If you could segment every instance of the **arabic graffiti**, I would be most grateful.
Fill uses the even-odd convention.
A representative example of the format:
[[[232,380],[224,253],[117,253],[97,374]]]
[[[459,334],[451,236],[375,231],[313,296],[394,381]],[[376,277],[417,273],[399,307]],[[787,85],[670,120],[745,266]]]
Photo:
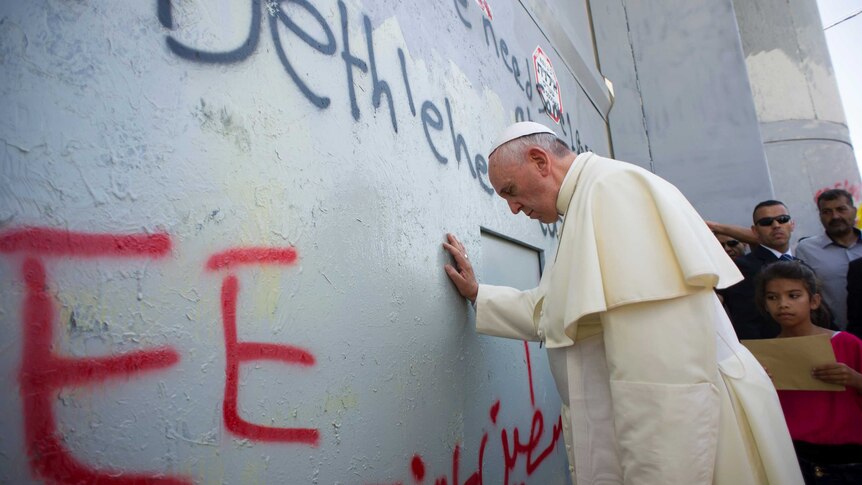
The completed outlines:
[[[530,477],[557,449],[562,433],[562,415],[558,416],[551,430],[549,439],[545,435],[545,416],[542,410],[535,405],[535,400],[529,344],[524,342],[524,352],[528,373],[530,398],[533,411],[529,433],[523,442],[519,428],[514,425],[511,430],[504,427],[499,431],[504,470],[504,485],[509,485],[512,472],[516,470],[521,456],[525,456],[525,476]],[[482,485],[484,478],[484,466],[486,449],[489,443],[490,433],[485,431],[480,440],[477,466],[467,477],[462,485]],[[461,449],[460,444],[456,444],[451,457],[451,475],[438,476],[434,480],[434,485],[461,485],[459,478]],[[415,483],[421,483],[424,478],[426,467],[420,455],[414,454],[410,466]],[[492,427],[497,427],[501,401],[497,400],[490,406],[488,416]],[[541,442],[547,439],[547,443],[543,448]]]

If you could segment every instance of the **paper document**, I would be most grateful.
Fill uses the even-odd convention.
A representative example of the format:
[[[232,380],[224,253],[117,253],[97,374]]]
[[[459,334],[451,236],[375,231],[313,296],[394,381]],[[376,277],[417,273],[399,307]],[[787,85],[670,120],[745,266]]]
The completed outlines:
[[[844,386],[824,382],[811,377],[811,368],[837,362],[830,341],[831,336],[827,334],[819,334],[812,336],[752,340],[742,340],[741,343],[747,347],[755,357],[768,371],[771,376],[776,389],[783,390],[814,390],[841,391],[845,390]]]

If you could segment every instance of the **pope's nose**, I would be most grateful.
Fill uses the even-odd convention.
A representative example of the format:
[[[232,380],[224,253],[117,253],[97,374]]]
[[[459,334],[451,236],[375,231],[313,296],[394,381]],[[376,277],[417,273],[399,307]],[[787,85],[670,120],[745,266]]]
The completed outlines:
[[[521,205],[517,203],[511,201],[507,201],[509,207],[512,213],[516,215],[521,211]]]

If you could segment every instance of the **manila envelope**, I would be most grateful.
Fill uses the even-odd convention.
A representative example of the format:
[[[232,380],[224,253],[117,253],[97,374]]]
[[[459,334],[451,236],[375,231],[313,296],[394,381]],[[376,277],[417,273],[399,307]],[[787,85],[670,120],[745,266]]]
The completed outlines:
[[[742,340],[741,343],[747,347],[755,357],[771,374],[775,388],[781,390],[812,390],[841,391],[846,390],[844,386],[824,382],[811,377],[811,368],[836,362],[829,334],[819,334],[811,336],[748,340]]]

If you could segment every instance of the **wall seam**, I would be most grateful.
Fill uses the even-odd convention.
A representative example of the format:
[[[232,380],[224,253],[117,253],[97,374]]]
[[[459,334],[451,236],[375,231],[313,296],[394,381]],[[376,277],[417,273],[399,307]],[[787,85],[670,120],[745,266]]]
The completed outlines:
[[[626,32],[632,58],[632,64],[634,71],[635,82],[637,89],[642,118],[642,123],[646,139],[650,171],[656,173],[649,132],[643,98],[643,92],[639,78],[638,65],[635,53],[631,31],[626,0],[621,0],[625,19],[626,28]]]

